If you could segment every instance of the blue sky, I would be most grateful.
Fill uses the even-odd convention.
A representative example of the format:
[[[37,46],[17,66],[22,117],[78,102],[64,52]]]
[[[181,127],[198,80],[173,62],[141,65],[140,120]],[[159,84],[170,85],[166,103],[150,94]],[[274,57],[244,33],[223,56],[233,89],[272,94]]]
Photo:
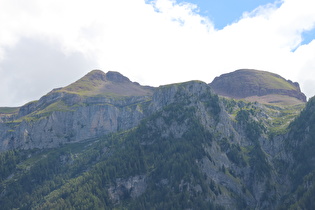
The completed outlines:
[[[226,26],[231,24],[239,20],[244,12],[250,12],[257,8],[257,7],[269,4],[276,4],[278,8],[283,2],[276,0],[277,1],[271,0],[177,0],[178,3],[187,3],[185,2],[191,3],[197,5],[199,12],[202,16],[208,17],[213,22],[216,29],[222,29]],[[307,44],[315,38],[315,29],[310,31],[306,31],[302,34],[303,36],[303,40],[301,44]]]
[[[140,84],[155,86],[192,80],[199,80],[209,83],[217,76],[242,68],[248,68],[269,71],[280,75],[285,78],[299,83],[303,92],[309,97],[315,96],[315,19],[314,0],[281,0],[277,1],[259,0],[132,0],[48,0],[42,1],[34,0],[22,1],[0,0],[0,106],[20,106],[30,101],[38,99],[54,88],[65,86],[75,81],[95,68],[105,71],[117,71]]]
[[[200,11],[200,14],[207,17],[214,22],[215,28],[220,29],[224,28],[227,25],[239,20],[244,12],[249,12],[253,10],[259,6],[264,5],[269,3],[273,3],[276,1],[268,0],[190,0],[186,1],[180,0],[176,1],[180,3],[187,2],[192,3],[197,5]]]
[[[311,29],[313,30],[306,31],[302,33],[302,36],[303,40],[301,44],[303,45],[304,44],[308,44],[313,40],[315,39],[315,29]]]

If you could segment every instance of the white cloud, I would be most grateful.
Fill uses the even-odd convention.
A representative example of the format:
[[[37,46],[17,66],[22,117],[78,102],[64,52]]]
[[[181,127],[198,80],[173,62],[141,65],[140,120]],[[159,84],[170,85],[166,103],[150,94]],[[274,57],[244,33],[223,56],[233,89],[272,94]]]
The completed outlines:
[[[0,67],[0,79],[1,83],[0,96],[6,96],[0,98],[0,105],[7,106],[7,101],[14,105],[13,106],[29,102],[30,100],[34,100],[45,94],[53,88],[67,85],[76,78],[82,77],[85,73],[86,69],[95,66],[94,62],[87,60],[81,53],[73,53],[69,55],[66,55],[59,51],[59,46],[53,46],[43,41],[26,38],[22,38],[16,45],[14,48],[7,48],[6,53],[7,54],[6,58],[2,60]]]
[[[0,106],[9,105],[19,105],[28,99],[39,98],[43,93],[35,90],[40,89],[48,90],[58,86],[58,78],[51,75],[66,75],[62,84],[66,84],[78,79],[77,75],[82,75],[82,67],[92,67],[85,72],[99,67],[105,71],[112,70],[118,71],[128,76],[132,80],[148,85],[158,85],[195,79],[211,82],[215,76],[241,68],[255,68],[274,72],[294,81],[298,81],[309,96],[315,95],[315,86],[307,75],[314,75],[314,65],[315,61],[314,42],[301,46],[301,32],[315,28],[315,13],[312,9],[313,0],[284,0],[279,8],[272,4],[259,7],[250,13],[244,13],[240,20],[220,30],[215,30],[210,20],[199,15],[197,5],[189,4],[179,4],[171,0],[156,0],[149,3],[143,0],[93,0],[89,1],[77,0],[69,0],[65,1],[57,0],[31,0],[27,1],[15,0],[0,0],[0,82],[3,87],[0,93]],[[33,67],[32,72],[43,72],[43,66],[53,62],[50,72],[50,82],[35,83],[41,78],[29,78],[30,82],[22,86],[11,86],[8,81],[18,82],[22,77],[13,77],[14,73],[26,71],[21,65],[15,65],[14,71],[12,67],[14,62],[20,62],[22,58],[31,60],[28,65]],[[47,53],[56,56],[55,58],[38,56],[41,60],[36,61],[37,57],[25,50],[23,55],[17,53],[22,43],[28,40],[37,40],[35,47],[39,49],[42,55],[47,48]],[[24,89],[28,86],[35,89],[32,94],[25,93],[25,99],[19,101],[17,96],[12,96],[12,92],[19,93],[18,88]],[[65,60],[72,56],[71,65],[65,65]],[[11,60],[12,65],[8,65],[7,59]]]

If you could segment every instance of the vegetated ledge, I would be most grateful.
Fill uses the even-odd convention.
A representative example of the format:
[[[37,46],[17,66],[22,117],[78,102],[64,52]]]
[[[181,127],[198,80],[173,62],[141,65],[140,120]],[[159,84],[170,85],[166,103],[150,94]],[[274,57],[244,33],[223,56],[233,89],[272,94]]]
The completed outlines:
[[[0,114],[13,114],[18,112],[20,107],[0,107]]]

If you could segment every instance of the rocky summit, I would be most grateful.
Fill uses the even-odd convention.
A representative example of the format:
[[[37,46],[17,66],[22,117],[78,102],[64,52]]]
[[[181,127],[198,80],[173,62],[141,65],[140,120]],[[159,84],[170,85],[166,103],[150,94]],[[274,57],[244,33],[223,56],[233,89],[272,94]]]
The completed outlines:
[[[302,103],[306,102],[306,97],[301,91],[298,83],[287,80],[280,76],[276,74],[265,71],[261,71],[249,69],[241,69],[230,73],[224,74],[220,76],[215,78],[210,84],[211,88],[218,94],[227,97],[238,99],[246,99],[250,101],[257,101],[265,103],[270,103],[295,104]]]
[[[131,82],[128,78],[117,72],[110,71],[105,74],[105,73],[99,70],[93,70],[86,75],[82,78],[66,87],[55,90],[55,92],[66,92],[71,93],[88,96],[137,96],[151,95],[153,88],[146,86],[142,86],[135,82]]]
[[[141,85],[116,72],[103,72],[95,69],[69,86],[55,89],[40,98],[21,107],[11,107],[0,108],[0,208],[5,210],[10,209],[177,209],[241,210],[246,209],[252,210],[261,209],[271,210],[298,209],[315,209],[314,199],[315,195],[315,97],[306,102],[304,96],[300,91],[298,85],[272,73],[250,70],[242,70],[216,78],[210,85],[200,81],[191,81],[160,86],[155,88]],[[270,94],[278,97],[281,103],[270,101]],[[263,103],[248,101],[254,96],[258,99],[263,99]]]

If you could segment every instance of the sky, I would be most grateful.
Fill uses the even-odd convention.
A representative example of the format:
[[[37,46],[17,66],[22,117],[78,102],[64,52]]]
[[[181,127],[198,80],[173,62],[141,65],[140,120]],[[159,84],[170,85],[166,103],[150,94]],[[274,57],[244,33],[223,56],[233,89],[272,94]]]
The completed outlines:
[[[243,68],[271,71],[300,84],[301,90],[309,97],[315,96],[315,19],[314,0],[189,0],[66,0],[0,0],[0,106],[20,106],[30,101],[38,99],[53,89],[65,86],[79,79],[93,69],[99,69],[105,71],[118,71],[130,79],[143,85],[155,86],[192,80],[199,80],[209,83],[217,76]]]

